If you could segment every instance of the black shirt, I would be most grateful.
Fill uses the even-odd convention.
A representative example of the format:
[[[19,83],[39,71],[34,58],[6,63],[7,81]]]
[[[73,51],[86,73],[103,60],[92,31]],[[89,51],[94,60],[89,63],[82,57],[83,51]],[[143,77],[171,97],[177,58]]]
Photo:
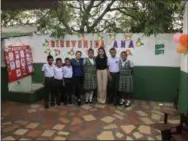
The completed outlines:
[[[96,57],[96,69],[102,70],[107,69],[107,58],[104,58]]]

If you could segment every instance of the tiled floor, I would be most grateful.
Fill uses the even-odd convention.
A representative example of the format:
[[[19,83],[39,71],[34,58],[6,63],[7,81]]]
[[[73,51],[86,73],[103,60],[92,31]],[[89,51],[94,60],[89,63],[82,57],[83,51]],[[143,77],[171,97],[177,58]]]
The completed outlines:
[[[2,102],[2,118],[1,116],[2,124],[2,140],[68,140],[161,140],[160,132],[152,128],[150,128],[150,124],[163,121],[163,114],[159,111],[164,107],[168,107],[172,108],[172,104],[168,103],[163,103],[163,106],[159,106],[157,102],[135,101],[134,102],[131,107],[127,108],[117,106],[117,107],[110,105],[101,105],[97,104],[89,105],[84,105],[81,107],[76,106],[68,107],[69,106],[53,107],[48,109],[44,109],[41,102],[34,104],[25,104],[10,102]],[[179,122],[179,117],[168,120],[172,123],[175,123]]]

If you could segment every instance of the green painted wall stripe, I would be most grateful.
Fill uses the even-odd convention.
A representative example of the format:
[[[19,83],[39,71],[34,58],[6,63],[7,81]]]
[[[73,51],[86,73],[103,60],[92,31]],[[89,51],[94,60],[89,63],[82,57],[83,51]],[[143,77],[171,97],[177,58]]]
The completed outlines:
[[[178,109],[183,113],[188,112],[188,73],[181,71],[180,74],[181,78],[180,85],[180,92],[179,96]]]
[[[180,68],[176,67],[158,67],[136,66],[134,72],[134,92],[133,97],[137,99],[149,100],[162,101],[173,101],[173,100],[176,95],[176,90],[179,86],[179,78]],[[42,64],[40,63],[36,63],[38,64],[34,64],[34,66],[35,72],[32,78],[33,82],[38,83],[42,82],[42,78],[41,71]]]

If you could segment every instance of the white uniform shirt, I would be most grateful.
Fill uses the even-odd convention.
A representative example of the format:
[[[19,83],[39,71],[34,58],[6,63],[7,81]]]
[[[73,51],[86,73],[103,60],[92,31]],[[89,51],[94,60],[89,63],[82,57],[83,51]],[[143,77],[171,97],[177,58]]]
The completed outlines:
[[[108,63],[109,71],[113,73],[115,73],[119,72],[119,67],[120,59],[116,57],[114,58],[110,57],[112,58],[108,58]]]
[[[134,66],[133,62],[131,62],[130,60],[126,60],[126,61],[121,60],[123,68],[126,62],[130,61],[130,63],[130,67],[133,68]]]
[[[69,66],[64,66],[63,69],[63,74],[64,76],[62,77],[67,78],[72,78],[73,74],[73,71],[72,66],[68,67]]]
[[[53,65],[45,64],[44,64],[42,68],[42,70],[44,73],[45,77],[54,77],[54,65],[52,64]]]
[[[63,67],[60,67],[60,68],[56,66],[54,68],[54,78],[58,80],[62,80],[63,78]]]
[[[93,66],[94,64],[94,59],[92,58],[88,58],[90,61]],[[86,63],[86,59],[84,59],[83,64],[84,66]]]

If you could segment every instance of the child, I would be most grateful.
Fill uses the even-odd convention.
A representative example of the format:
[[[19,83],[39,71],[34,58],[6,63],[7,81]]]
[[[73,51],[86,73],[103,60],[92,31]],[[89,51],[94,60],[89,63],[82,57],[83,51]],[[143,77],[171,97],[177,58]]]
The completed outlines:
[[[77,51],[75,55],[75,58],[72,59],[71,62],[73,70],[74,84],[75,89],[73,90],[75,90],[75,94],[77,99],[77,103],[79,107],[81,104],[81,94],[83,94],[83,74],[84,76],[83,69],[83,59],[81,57],[82,54],[81,51]]]
[[[71,64],[71,62],[69,58],[66,58],[65,61],[65,66],[63,67],[64,77],[63,75],[64,79],[65,92],[64,101],[65,106],[68,102],[69,105],[72,105],[72,95],[73,85],[72,87],[73,81],[73,77],[72,79],[73,74],[73,70]]]
[[[119,88],[119,92],[121,93],[122,101],[121,99],[120,105],[121,105],[125,104],[125,108],[126,107],[130,106],[131,102],[132,101],[128,100],[125,103],[125,99],[128,99],[128,95],[129,96],[132,94],[133,90],[133,78],[132,80],[133,67],[134,67],[132,62],[128,60],[127,59],[127,54],[126,52],[122,52],[121,55],[120,67],[120,71]]]
[[[118,57],[116,57],[116,52],[115,48],[111,48],[110,51],[110,55],[112,56],[108,58],[108,63],[109,77],[108,92],[108,97],[109,101],[107,101],[111,104],[112,102],[114,105],[118,105],[119,103],[118,87],[119,79],[119,68],[120,58]]]
[[[45,108],[47,108],[50,106],[48,105],[49,99],[49,95],[51,98],[51,106],[54,106],[54,93],[53,89],[54,71],[53,72],[54,68],[53,61],[54,61],[53,56],[49,55],[47,58],[48,63],[44,64],[42,68],[43,76],[44,92],[44,104]]]
[[[94,53],[93,49],[89,49],[88,54],[88,58],[84,58],[86,59],[83,61],[84,69],[84,90],[86,90],[86,96],[85,103],[88,104],[88,101],[91,105],[92,103],[92,101],[94,89],[96,89],[96,64],[94,58]]]
[[[57,58],[56,61],[56,66],[54,68],[54,86],[56,103],[59,107],[60,105],[60,103],[63,90],[63,73],[62,60],[61,58]]]

